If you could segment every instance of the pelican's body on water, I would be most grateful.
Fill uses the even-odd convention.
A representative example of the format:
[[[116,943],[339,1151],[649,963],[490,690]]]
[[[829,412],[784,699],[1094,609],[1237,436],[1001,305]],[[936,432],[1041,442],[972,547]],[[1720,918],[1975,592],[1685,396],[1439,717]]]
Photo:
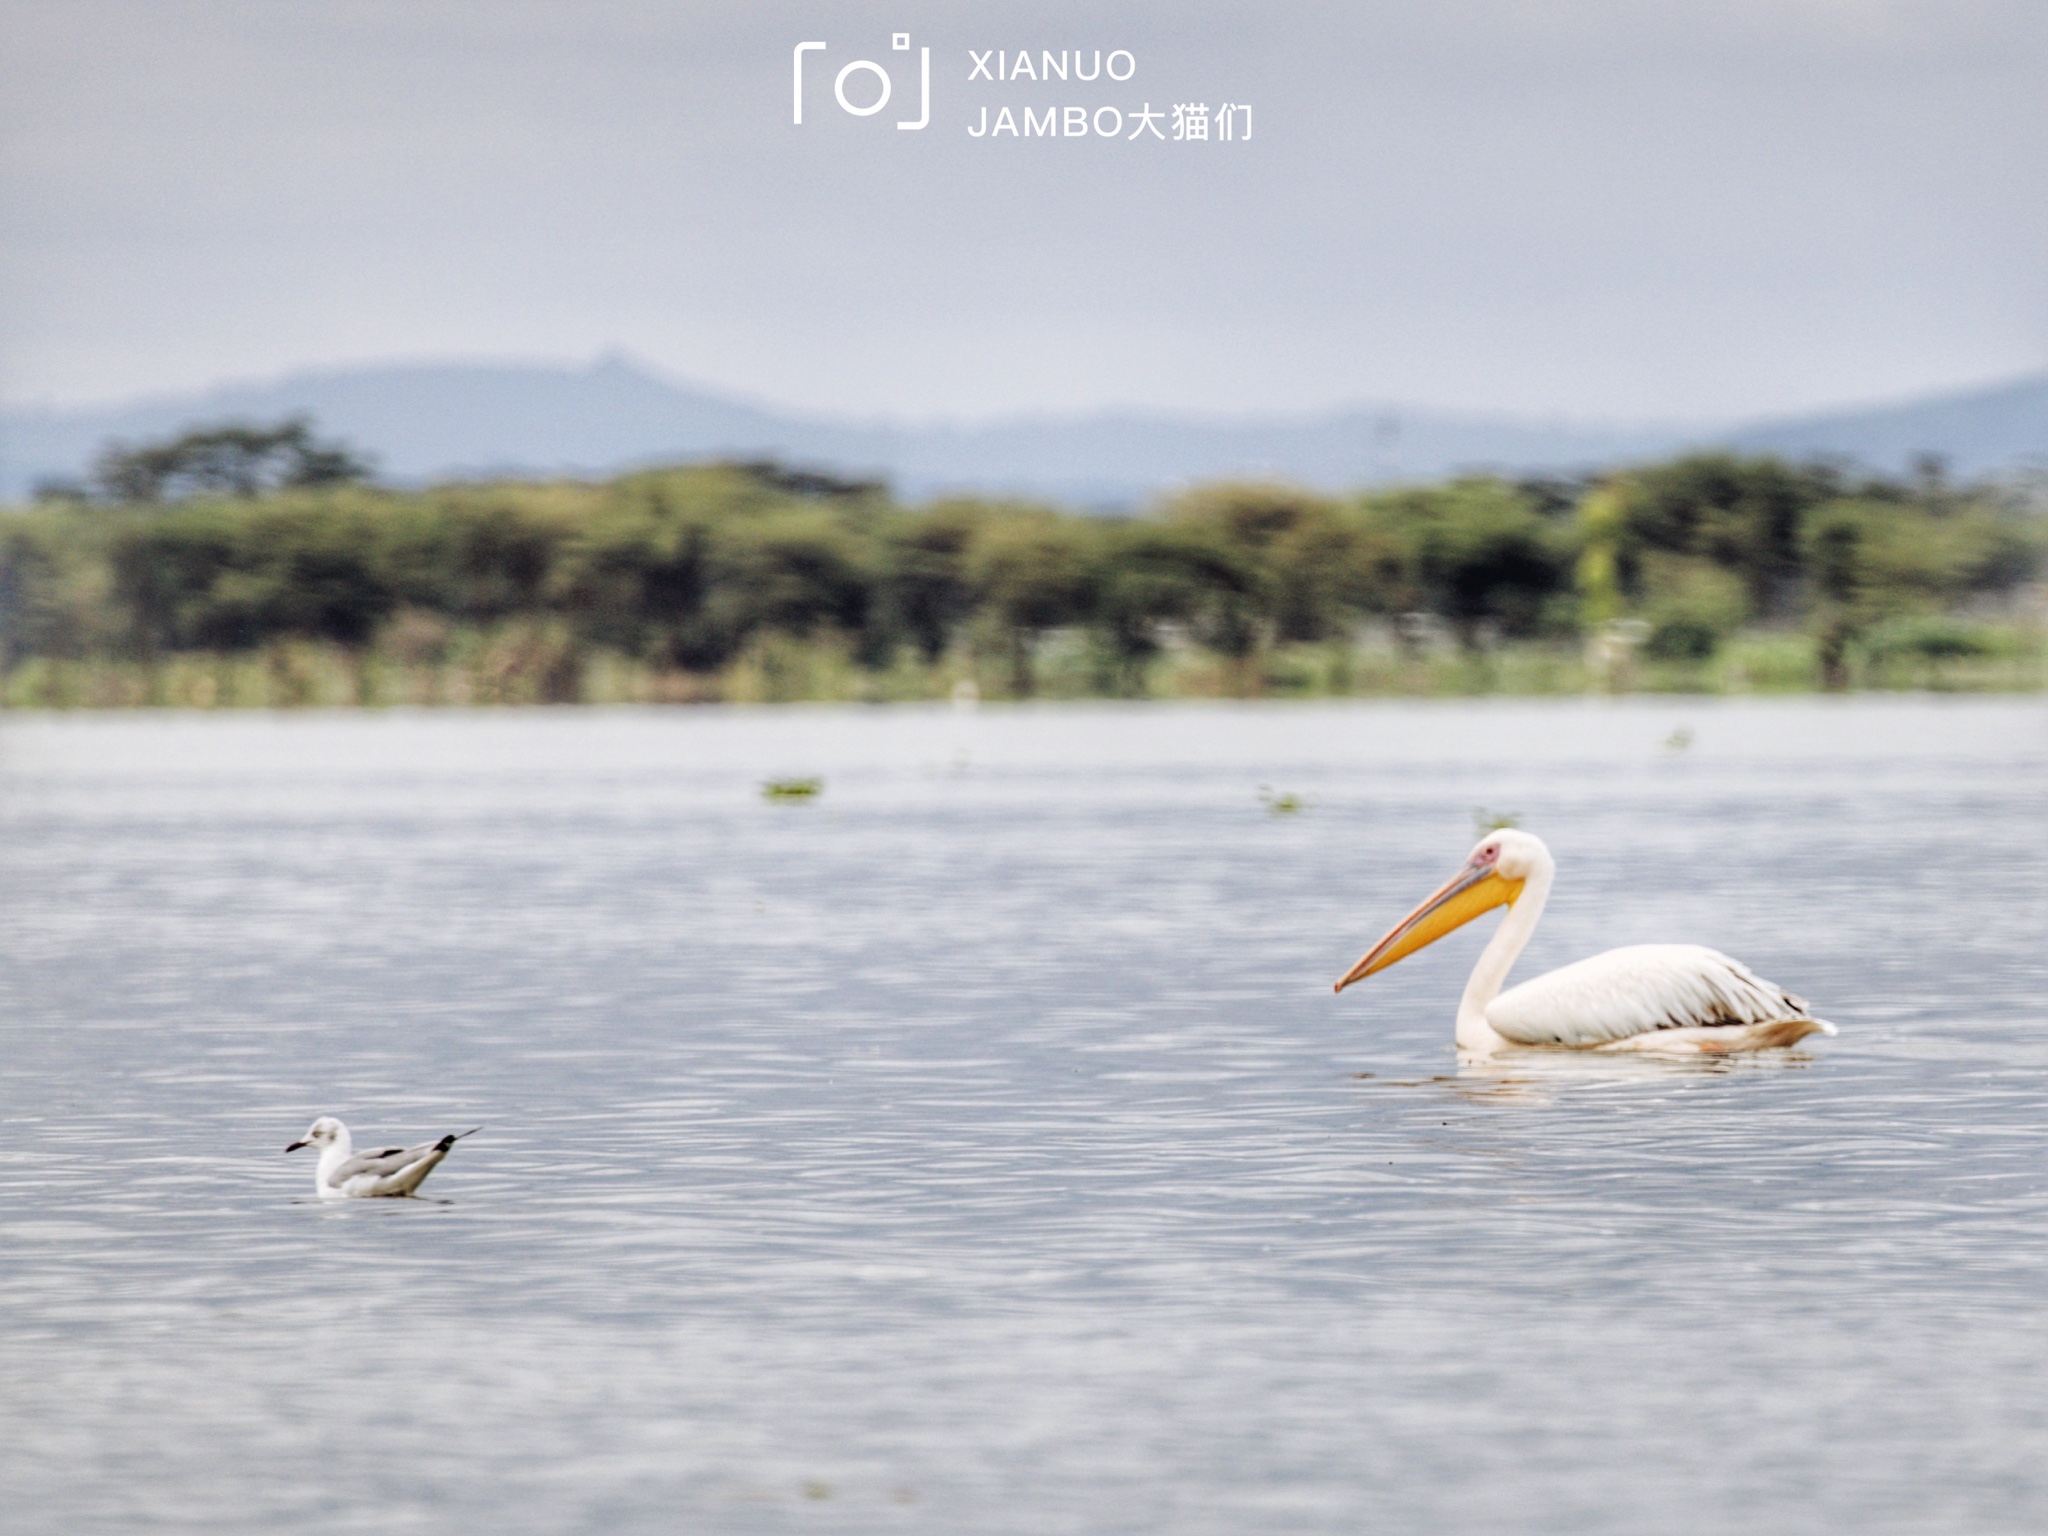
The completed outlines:
[[[457,1140],[475,1131],[444,1135],[436,1141],[408,1148],[387,1148],[356,1154],[348,1127],[333,1116],[322,1116],[314,1121],[306,1136],[286,1147],[287,1153],[309,1145],[320,1147],[320,1158],[315,1172],[317,1193],[324,1198],[401,1197],[412,1195],[430,1172],[444,1159]]]
[[[1790,1046],[1811,1033],[1834,1034],[1834,1025],[1813,1017],[1805,1001],[1757,975],[1740,962],[1704,946],[1677,944],[1637,945],[1606,951],[1502,991],[1507,975],[1537,926],[1555,875],[1555,863],[1542,839],[1517,829],[1500,829],[1481,841],[1462,870],[1385,936],[1335,986],[1340,992],[1499,905],[1509,910],[1472,971],[1458,1009],[1455,1043],[1464,1051],[1484,1054],[1510,1046],[1608,1050],[1750,1051]]]

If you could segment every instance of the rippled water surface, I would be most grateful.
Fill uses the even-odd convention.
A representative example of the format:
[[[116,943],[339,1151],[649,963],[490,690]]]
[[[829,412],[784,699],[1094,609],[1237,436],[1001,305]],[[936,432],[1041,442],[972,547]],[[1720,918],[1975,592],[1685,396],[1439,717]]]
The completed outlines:
[[[144,716],[0,720],[0,1527],[11,1532],[1641,1532],[2042,1531],[2048,1520],[2048,709],[2037,702],[581,712],[277,718]],[[1328,984],[1468,850],[1479,806],[1517,814],[1557,852],[1561,883],[1519,976],[1613,943],[1685,938],[1731,950],[1842,1026],[1810,1051],[1717,1066],[1541,1055],[1460,1070],[1450,1025],[1477,928],[1335,998]],[[484,1123],[412,1200],[317,1204],[308,1155],[280,1153],[317,1112],[343,1115],[371,1145]],[[785,773],[826,779],[815,803],[768,803],[758,784]],[[1260,787],[1308,802],[1272,815]]]

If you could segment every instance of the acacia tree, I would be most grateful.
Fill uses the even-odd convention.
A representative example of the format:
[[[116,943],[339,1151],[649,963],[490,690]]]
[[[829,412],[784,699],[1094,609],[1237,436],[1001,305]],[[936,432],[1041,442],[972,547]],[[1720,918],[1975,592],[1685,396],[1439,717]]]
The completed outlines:
[[[1106,655],[1110,685],[1120,694],[1133,695],[1143,692],[1147,664],[1161,651],[1160,632],[1163,624],[1191,624],[1203,597],[1200,571],[1211,553],[1191,530],[1152,518],[1108,526],[1100,543],[1092,585],[1095,629]]]
[[[158,503],[214,496],[249,500],[272,490],[336,485],[367,480],[373,466],[343,442],[316,440],[310,418],[300,416],[269,427],[233,422],[189,431],[168,441],[133,446],[111,443],[96,459],[92,479],[105,499],[120,503]]]
[[[1377,532],[1400,550],[1396,576],[1385,581],[1402,609],[1429,612],[1449,621],[1469,645],[1485,622],[1510,635],[1540,633],[1552,598],[1568,588],[1573,560],[1569,533],[1541,515],[1515,487],[1497,479],[1473,477],[1442,486],[1398,491],[1371,497],[1361,509]]]
[[[1852,511],[1840,515],[1817,517],[1808,530],[1808,557],[1817,603],[1817,659],[1822,687],[1829,691],[1845,691],[1849,683],[1848,651],[1860,631],[1864,579],[1862,552],[1865,531]]]
[[[1761,618],[1784,612],[1795,598],[1802,565],[1801,528],[1811,510],[1841,494],[1840,473],[1824,465],[1792,466],[1770,456],[1750,458],[1723,451],[1690,455],[1636,471],[1615,484],[1625,503],[1622,513],[1624,585],[1634,584],[1628,546],[1705,559],[1739,576],[1746,589],[1750,613]]]
[[[878,556],[881,567],[876,620],[891,647],[899,636],[913,643],[927,664],[937,664],[972,614],[975,596],[968,571],[968,553],[986,512],[978,503],[956,499],[940,502],[917,513],[899,513],[884,523],[880,533]]]
[[[1009,662],[1011,692],[1020,699],[1035,692],[1034,655],[1044,630],[1081,619],[1089,608],[1091,560],[1085,544],[1088,534],[1078,522],[1055,514],[1013,511],[989,519],[977,532],[968,554],[969,581],[978,606],[1002,635]]]

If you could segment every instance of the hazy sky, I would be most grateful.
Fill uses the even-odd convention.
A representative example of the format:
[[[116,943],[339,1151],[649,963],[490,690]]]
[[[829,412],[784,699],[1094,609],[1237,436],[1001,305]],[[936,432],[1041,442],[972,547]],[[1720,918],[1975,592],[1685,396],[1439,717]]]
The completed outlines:
[[[2036,370],[2048,362],[2048,11],[2042,0],[1355,0],[1337,4],[809,4],[596,0],[0,0],[0,400],[94,401],[344,362],[454,357],[584,359],[619,348],[674,375],[801,406],[874,414],[971,416],[1120,404],[1244,411],[1380,400],[1612,419],[1720,416],[1894,396]],[[1251,105],[1249,141],[970,136],[982,109],[1139,107]],[[1135,72],[1124,82],[969,81],[970,51],[1129,51]],[[832,78],[858,57],[892,72],[888,107],[859,119],[834,103]],[[808,57],[806,125],[791,125],[793,44],[828,42]],[[931,126],[916,132],[916,58],[932,47]],[[877,82],[857,70],[847,99],[865,106]]]

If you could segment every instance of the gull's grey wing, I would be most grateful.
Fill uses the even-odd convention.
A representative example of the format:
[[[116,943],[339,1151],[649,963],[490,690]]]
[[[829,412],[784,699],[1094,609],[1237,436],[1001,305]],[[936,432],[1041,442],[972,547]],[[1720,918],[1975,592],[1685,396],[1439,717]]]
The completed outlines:
[[[408,1148],[391,1148],[357,1154],[340,1164],[329,1177],[329,1183],[338,1187],[353,1178],[366,1174],[381,1178],[390,1177],[439,1149],[442,1142],[437,1141]]]

